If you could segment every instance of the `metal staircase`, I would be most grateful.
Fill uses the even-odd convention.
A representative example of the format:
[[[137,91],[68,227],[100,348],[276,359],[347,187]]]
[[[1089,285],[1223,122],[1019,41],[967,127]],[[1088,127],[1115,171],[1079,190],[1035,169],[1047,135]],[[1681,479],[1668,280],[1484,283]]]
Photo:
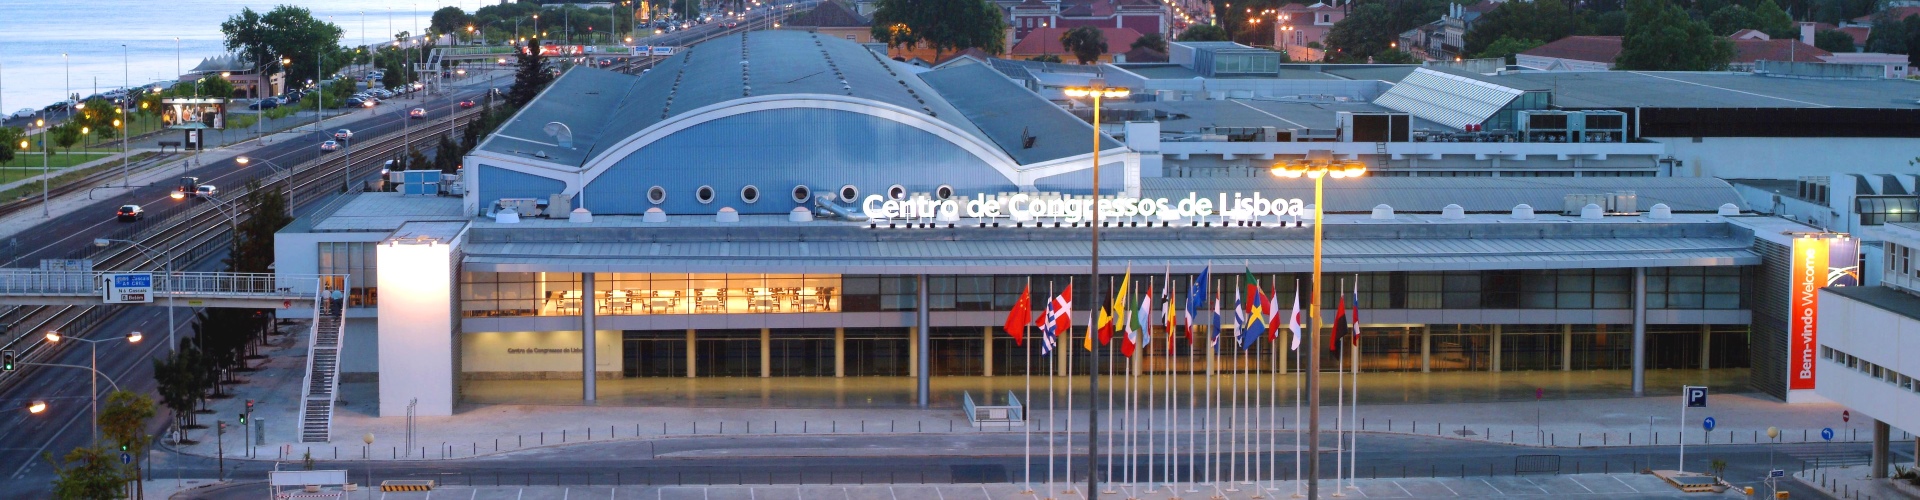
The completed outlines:
[[[344,304],[328,297],[330,291],[321,287],[315,301],[315,311],[310,339],[308,367],[300,411],[301,419],[301,441],[306,443],[329,442],[331,433],[331,423],[338,386],[338,367],[344,332]]]

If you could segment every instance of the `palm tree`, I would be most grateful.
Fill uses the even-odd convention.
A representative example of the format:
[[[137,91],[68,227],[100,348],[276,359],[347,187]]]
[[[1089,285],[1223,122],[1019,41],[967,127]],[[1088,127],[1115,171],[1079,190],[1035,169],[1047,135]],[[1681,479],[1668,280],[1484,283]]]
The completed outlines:
[[[1107,52],[1107,44],[1103,32],[1096,28],[1085,26],[1074,28],[1062,34],[1060,41],[1063,49],[1073,54],[1080,64],[1090,64],[1099,60],[1099,57]]]

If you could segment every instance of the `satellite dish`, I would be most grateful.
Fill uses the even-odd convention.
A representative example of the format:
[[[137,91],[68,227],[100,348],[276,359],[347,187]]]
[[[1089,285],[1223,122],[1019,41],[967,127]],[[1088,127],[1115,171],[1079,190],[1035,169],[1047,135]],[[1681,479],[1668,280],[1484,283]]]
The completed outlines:
[[[548,135],[554,137],[560,147],[571,149],[573,148],[573,134],[568,126],[559,122],[550,122],[543,127],[543,131]]]

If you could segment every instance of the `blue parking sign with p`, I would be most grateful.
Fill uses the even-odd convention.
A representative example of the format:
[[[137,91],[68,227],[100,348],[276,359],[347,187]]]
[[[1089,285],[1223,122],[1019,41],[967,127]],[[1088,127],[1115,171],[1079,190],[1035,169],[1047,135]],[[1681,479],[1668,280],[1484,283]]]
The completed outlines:
[[[1699,408],[1707,406],[1707,388],[1700,386],[1689,386],[1685,388],[1686,407]]]

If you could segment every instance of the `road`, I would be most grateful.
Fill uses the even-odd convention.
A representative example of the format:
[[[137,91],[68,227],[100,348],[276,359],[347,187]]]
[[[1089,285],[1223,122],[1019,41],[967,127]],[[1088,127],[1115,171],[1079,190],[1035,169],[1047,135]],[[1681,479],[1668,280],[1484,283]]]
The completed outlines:
[[[356,482],[396,479],[432,479],[452,485],[824,484],[875,483],[1002,483],[1020,480],[1026,469],[1019,434],[965,434],[940,436],[771,436],[686,438],[563,446],[462,460],[395,462],[330,462],[331,450],[317,451],[316,469],[347,469]],[[1609,472],[1622,473],[1646,466],[1651,458],[1656,468],[1672,469],[1677,451],[1673,446],[1591,449],[1545,449],[1419,436],[1369,435],[1360,438],[1360,477],[1511,476],[1517,455],[1557,455],[1561,474]],[[1864,444],[1838,445],[1714,445],[1689,447],[1689,462],[1700,464],[1716,457],[1727,461],[1726,477],[1737,485],[1761,488],[1759,479],[1771,468],[1798,470],[1805,458],[1857,460],[1867,452]],[[171,461],[154,472],[161,477],[212,477],[218,473],[214,460],[197,457]],[[261,481],[272,468],[298,468],[300,464],[227,460],[227,476],[239,482]],[[194,498],[225,499],[256,498],[267,490],[263,484],[212,491]],[[1205,477],[1205,463],[1191,468],[1193,456],[1181,455],[1179,478]],[[1282,477],[1292,477],[1293,453],[1284,451],[1277,458]],[[1788,481],[1782,484],[1797,498],[1814,498],[1815,490]],[[1036,457],[1033,470],[1035,480],[1046,479],[1045,457]],[[1084,477],[1084,457],[1073,457],[1077,477]],[[1067,458],[1055,460],[1056,472],[1064,474]],[[1280,436],[1283,451],[1293,438],[1288,434]],[[341,453],[359,454],[358,445]],[[1143,456],[1137,473],[1146,472]],[[1331,463],[1323,477],[1332,478]],[[1116,478],[1124,477],[1124,471],[1116,468]]]

